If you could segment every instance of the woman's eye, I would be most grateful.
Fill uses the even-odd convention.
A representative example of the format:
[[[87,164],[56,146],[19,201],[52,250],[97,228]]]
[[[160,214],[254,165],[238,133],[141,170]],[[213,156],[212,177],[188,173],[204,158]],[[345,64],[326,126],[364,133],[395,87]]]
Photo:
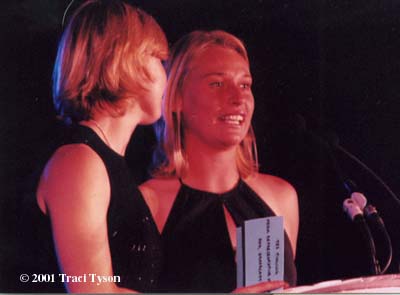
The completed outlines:
[[[215,82],[211,82],[210,85],[210,86],[215,87],[222,87],[223,86],[223,82],[219,81],[213,81]]]
[[[251,84],[249,83],[243,83],[239,86],[241,86],[241,88],[246,89],[250,89],[251,88]]]

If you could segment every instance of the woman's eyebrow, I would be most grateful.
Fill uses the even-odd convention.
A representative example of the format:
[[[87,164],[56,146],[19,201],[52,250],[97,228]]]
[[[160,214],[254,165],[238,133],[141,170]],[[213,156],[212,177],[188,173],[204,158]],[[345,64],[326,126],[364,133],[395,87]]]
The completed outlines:
[[[223,72],[210,72],[208,73],[203,74],[199,77],[204,78],[211,76],[226,76],[227,74]],[[251,74],[247,73],[246,73],[242,76],[245,78],[252,78]]]
[[[211,76],[225,76],[226,74],[227,73],[219,72],[207,72],[209,73],[202,74],[201,77],[203,78]]]

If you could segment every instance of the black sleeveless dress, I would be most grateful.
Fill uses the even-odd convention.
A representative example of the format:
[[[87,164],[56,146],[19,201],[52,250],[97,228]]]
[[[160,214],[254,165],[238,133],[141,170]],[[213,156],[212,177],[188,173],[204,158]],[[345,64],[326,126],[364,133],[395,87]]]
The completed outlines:
[[[236,288],[236,271],[235,254],[231,244],[223,210],[224,204],[238,226],[242,225],[245,220],[262,217],[275,216],[275,214],[246,183],[240,180],[237,186],[230,191],[222,194],[217,194],[201,191],[182,184],[168,218],[162,234],[163,247],[165,258],[159,282],[159,292],[201,292],[208,293],[217,292],[221,293],[230,292]],[[296,270],[293,259],[292,247],[285,232],[285,240],[284,279],[293,287],[296,283]]]
[[[107,217],[108,234],[114,275],[120,276],[121,282],[116,284],[122,287],[128,288],[143,292],[152,292],[156,284],[162,260],[162,253],[160,247],[160,237],[150,212],[143,198],[134,181],[125,159],[107,146],[94,131],[87,127],[78,125],[68,132],[67,139],[61,145],[80,143],[86,144],[96,152],[104,162],[109,178],[111,190],[111,197]],[[25,200],[24,211],[21,215],[20,238],[20,243],[23,249],[21,253],[20,272],[30,274],[34,273],[55,274],[55,282],[45,283],[26,283],[22,285],[21,292],[66,292],[58,277],[59,271],[52,238],[50,219],[39,210],[35,196],[31,196]]]

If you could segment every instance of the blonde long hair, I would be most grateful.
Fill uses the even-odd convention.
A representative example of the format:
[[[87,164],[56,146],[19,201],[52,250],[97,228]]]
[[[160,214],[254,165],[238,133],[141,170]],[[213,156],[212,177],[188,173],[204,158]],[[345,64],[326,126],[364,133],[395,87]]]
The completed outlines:
[[[166,66],[168,80],[164,97],[163,106],[163,117],[157,124],[155,128],[159,142],[159,146],[154,158],[155,166],[159,166],[154,170],[153,175],[157,177],[164,177],[173,176],[182,177],[188,167],[185,153],[184,142],[184,127],[182,121],[182,116],[179,110],[182,100],[181,91],[186,77],[190,69],[190,63],[201,52],[207,48],[215,45],[233,49],[249,62],[246,49],[241,41],[233,35],[221,30],[213,31],[194,31],[183,37],[175,44],[171,51],[171,55]],[[246,178],[258,170],[258,164],[257,151],[254,132],[251,125],[249,130],[236,152],[236,162],[241,177]]]
[[[93,108],[101,108],[116,116],[123,114],[128,104],[133,102],[133,98],[138,99],[150,86],[150,77],[145,68],[148,54],[153,55],[162,59],[166,59],[168,54],[168,43],[162,30],[155,20],[145,12],[120,0],[109,1],[99,0],[88,0],[83,3],[73,15],[61,38],[59,45],[53,73],[53,101],[59,116],[66,121],[75,122],[91,118]]]

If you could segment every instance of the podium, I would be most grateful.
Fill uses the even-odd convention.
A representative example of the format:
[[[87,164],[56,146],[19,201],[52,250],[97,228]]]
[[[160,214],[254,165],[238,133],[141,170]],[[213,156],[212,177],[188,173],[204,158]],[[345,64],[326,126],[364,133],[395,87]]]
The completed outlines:
[[[356,294],[365,293],[393,293],[400,294],[400,274],[391,274],[389,275],[384,275],[365,277],[356,278],[344,280],[340,280],[324,281],[313,285],[305,286],[300,286],[283,290],[278,293],[282,293],[344,293],[358,293]]]

